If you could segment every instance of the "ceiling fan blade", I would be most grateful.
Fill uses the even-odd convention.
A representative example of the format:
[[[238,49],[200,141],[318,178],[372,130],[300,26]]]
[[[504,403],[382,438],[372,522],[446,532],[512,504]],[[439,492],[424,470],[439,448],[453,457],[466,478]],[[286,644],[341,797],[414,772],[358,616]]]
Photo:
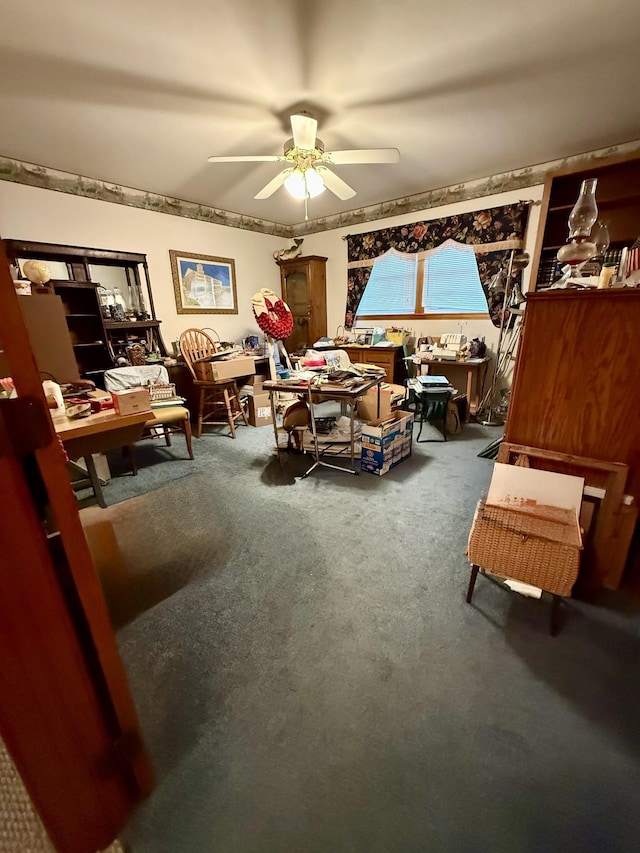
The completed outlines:
[[[356,191],[351,187],[340,177],[330,170],[323,166],[319,165],[315,169],[321,176],[326,187],[342,200],[346,200],[356,195]]]
[[[291,169],[285,169],[274,178],[259,192],[253,197],[256,199],[264,199],[268,198],[278,189],[283,185],[285,180],[293,170]]]
[[[310,151],[314,149],[316,144],[317,120],[309,116],[295,114],[290,117],[294,147]]]
[[[216,162],[281,162],[286,159],[281,155],[246,155],[230,156],[223,155],[219,156],[210,156],[207,161],[212,163]]]
[[[364,149],[333,151],[324,152],[322,159],[325,162],[332,164],[366,164],[395,163],[399,162],[400,157],[398,148],[385,148],[381,149]]]

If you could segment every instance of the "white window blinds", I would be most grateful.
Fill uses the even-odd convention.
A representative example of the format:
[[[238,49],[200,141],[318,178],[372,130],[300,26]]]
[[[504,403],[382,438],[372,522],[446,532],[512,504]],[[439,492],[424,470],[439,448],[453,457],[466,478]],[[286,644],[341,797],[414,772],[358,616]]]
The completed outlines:
[[[375,316],[474,313],[488,313],[488,306],[480,280],[474,247],[450,240],[435,249],[416,255],[407,255],[391,250],[374,261],[366,288],[357,311],[357,317]]]
[[[415,256],[398,254],[392,250],[375,261],[364,293],[357,311],[358,315],[413,314],[415,310],[417,261]]]
[[[472,247],[449,243],[431,252],[425,260],[424,267],[423,293],[422,306],[424,313],[468,313],[488,311],[487,302],[480,281],[475,254]]]

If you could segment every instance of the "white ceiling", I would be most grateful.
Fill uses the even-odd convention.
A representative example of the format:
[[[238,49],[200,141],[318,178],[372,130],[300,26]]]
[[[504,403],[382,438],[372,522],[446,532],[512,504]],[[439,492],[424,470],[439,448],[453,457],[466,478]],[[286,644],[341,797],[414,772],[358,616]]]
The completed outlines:
[[[207,164],[211,154],[279,154],[290,131],[283,119],[295,105],[305,104],[320,120],[319,133],[327,149],[399,147],[401,162],[395,165],[333,167],[358,193],[346,203],[327,192],[310,202],[310,218],[317,218],[640,138],[640,4],[635,0],[531,0],[528,4],[491,0],[458,0],[452,3],[410,0],[115,0],[10,0],[3,4],[0,55],[0,155],[289,225],[303,220],[302,206],[281,189],[267,201],[252,198],[279,170],[279,164]]]

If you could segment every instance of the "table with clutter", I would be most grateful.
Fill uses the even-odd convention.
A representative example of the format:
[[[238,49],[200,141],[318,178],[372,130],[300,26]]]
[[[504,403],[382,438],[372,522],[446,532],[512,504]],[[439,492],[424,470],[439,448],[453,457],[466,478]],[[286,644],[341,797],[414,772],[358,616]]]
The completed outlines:
[[[303,478],[320,466],[354,474],[358,473],[356,466],[356,401],[371,389],[377,389],[377,413],[380,413],[380,387],[385,377],[384,372],[377,368],[363,368],[360,364],[341,369],[334,364],[327,364],[323,359],[321,364],[304,364],[298,361],[296,370],[280,370],[277,378],[264,382],[263,388],[269,392],[277,453],[282,449],[280,442],[283,430],[287,433],[287,447],[291,446],[292,437],[298,441],[298,450],[310,450],[314,460],[309,469],[304,473]],[[323,419],[316,416],[315,405],[328,400],[340,401],[342,417],[334,424],[333,431],[323,436]],[[288,406],[282,426],[278,425],[277,407],[280,395],[298,397],[298,401]],[[322,457],[326,454],[348,458],[349,467],[333,464]],[[285,425],[287,416],[290,422],[289,428]],[[304,439],[305,433],[309,440],[305,445]]]
[[[417,352],[408,359],[416,368],[418,375],[435,373],[447,377],[453,386],[458,387],[462,391],[464,387],[468,402],[467,412],[474,414],[480,409],[483,396],[483,390],[491,359],[486,354],[486,346],[471,346],[475,342],[467,343],[463,335],[443,335],[437,344],[419,343]]]
[[[99,390],[95,390],[88,393],[85,399],[73,406],[66,409],[69,414],[55,413],[52,419],[54,428],[71,460],[83,458],[86,466],[88,479],[98,504],[102,507],[106,506],[93,456],[115,448],[125,447],[132,444],[140,438],[149,415],[148,409],[120,414],[114,408],[111,395]],[[74,411],[85,407],[87,412]]]

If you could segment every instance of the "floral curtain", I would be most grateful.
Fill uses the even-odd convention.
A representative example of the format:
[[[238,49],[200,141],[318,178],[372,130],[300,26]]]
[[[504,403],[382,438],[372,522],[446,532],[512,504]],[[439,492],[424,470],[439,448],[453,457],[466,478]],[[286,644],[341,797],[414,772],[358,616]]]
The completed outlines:
[[[510,250],[522,248],[529,210],[529,202],[520,202],[513,205],[503,206],[407,225],[393,227],[347,237],[348,255],[348,284],[345,326],[351,329],[375,259],[379,257],[392,248],[400,252],[416,254],[430,250],[448,240],[474,245],[476,251],[480,280],[488,302],[490,316],[495,326],[499,326],[502,303],[502,295],[490,290],[489,286],[499,270],[507,264]]]

